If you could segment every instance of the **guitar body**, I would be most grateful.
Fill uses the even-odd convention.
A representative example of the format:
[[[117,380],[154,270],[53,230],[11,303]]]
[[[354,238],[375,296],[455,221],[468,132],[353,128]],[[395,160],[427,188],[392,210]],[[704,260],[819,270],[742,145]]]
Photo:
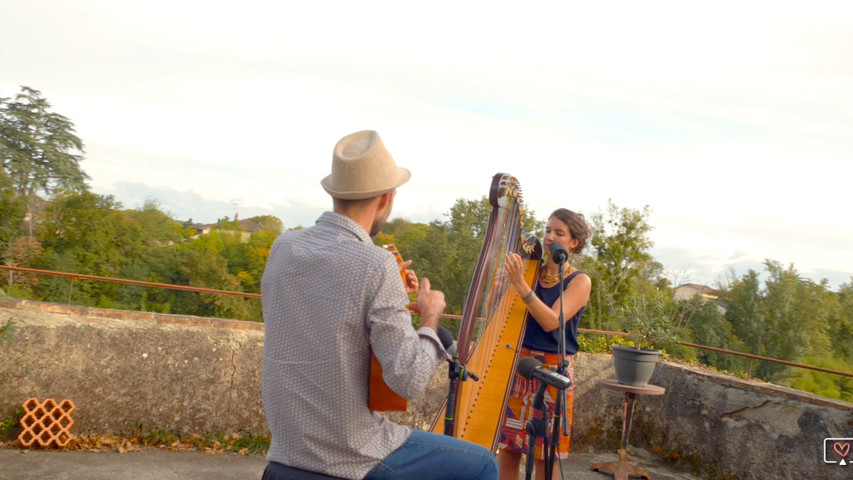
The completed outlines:
[[[407,400],[394,392],[385,382],[382,377],[382,368],[373,352],[371,350],[370,378],[370,382],[368,394],[368,406],[371,411],[407,411]]]
[[[385,382],[382,376],[382,367],[371,348],[370,357],[370,380],[368,392],[368,406],[371,411],[407,411],[407,400],[393,391]],[[394,245],[384,245],[382,246],[395,255],[398,263],[403,263],[403,258]],[[404,284],[406,279],[405,270],[401,273]]]

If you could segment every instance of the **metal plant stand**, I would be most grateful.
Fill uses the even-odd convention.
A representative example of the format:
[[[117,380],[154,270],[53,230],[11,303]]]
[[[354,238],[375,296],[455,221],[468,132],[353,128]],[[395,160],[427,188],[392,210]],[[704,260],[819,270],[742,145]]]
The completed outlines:
[[[623,423],[621,442],[621,447],[617,452],[619,457],[618,461],[598,463],[591,466],[591,470],[612,474],[615,480],[628,480],[630,476],[637,476],[647,479],[651,478],[650,474],[628,462],[628,445],[635,401],[637,395],[646,395],[659,396],[665,394],[666,389],[655,385],[635,386],[620,384],[614,379],[606,379],[598,382],[603,388],[624,392],[625,396],[624,402]]]

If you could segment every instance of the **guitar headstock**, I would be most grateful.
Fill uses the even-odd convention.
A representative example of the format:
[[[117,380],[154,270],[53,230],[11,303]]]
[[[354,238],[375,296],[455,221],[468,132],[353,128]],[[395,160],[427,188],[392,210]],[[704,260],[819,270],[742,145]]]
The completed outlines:
[[[395,245],[391,244],[386,244],[381,246],[393,254],[394,254],[396,259],[399,264],[402,264],[404,261],[402,256],[397,249]],[[419,313],[418,307],[414,297],[411,296],[415,294],[410,294],[411,303],[406,307],[414,313]],[[406,269],[401,269],[401,278],[405,286],[407,283],[407,278]]]
[[[386,244],[381,246],[396,256],[395,257],[398,263],[403,263],[404,261],[402,256],[399,252],[394,244]],[[401,276],[405,285],[406,282],[406,274],[405,269],[401,271]]]

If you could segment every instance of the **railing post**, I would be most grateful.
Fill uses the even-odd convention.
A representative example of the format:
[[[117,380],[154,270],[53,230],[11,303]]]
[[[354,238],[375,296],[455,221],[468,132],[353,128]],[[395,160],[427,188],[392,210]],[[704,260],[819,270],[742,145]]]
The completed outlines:
[[[69,291],[67,301],[67,305],[71,305],[73,287],[74,279],[74,277],[70,277]]]

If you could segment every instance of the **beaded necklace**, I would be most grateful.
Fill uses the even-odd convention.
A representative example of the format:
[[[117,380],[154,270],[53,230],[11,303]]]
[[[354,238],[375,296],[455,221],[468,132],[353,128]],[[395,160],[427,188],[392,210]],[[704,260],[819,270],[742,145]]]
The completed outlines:
[[[545,283],[555,283],[559,281],[560,279],[559,275],[547,275],[546,271],[543,269],[540,274],[540,276],[541,280]]]

